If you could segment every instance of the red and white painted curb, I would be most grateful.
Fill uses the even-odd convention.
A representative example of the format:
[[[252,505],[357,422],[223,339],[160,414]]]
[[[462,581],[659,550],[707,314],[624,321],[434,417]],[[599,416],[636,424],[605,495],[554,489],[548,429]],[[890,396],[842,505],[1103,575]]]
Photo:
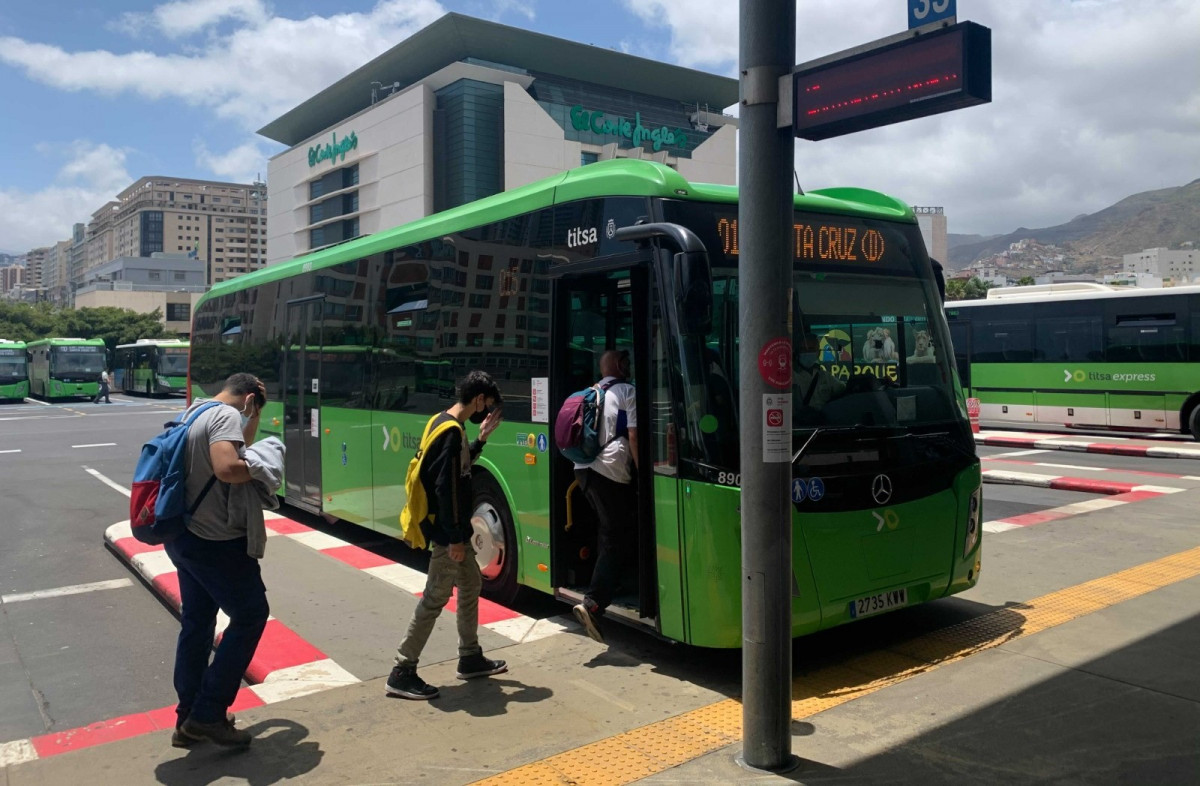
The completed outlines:
[[[270,617],[245,677],[250,686],[240,689],[230,711],[236,712],[361,681],[274,617]],[[136,713],[102,721],[83,727],[0,744],[0,767],[60,754],[157,731],[173,729],[176,721],[175,704],[151,711]],[[155,592],[178,614],[180,607],[180,595],[177,571],[162,547],[143,544],[132,537],[129,521],[110,526],[105,533],[106,544],[152,586]],[[217,624],[218,638],[229,623],[229,617],[219,612]]]
[[[426,574],[368,550],[275,513],[267,512],[265,516],[269,537],[284,536],[411,594],[419,597],[424,591],[427,578]],[[568,622],[563,618],[534,619],[481,597],[479,603],[479,625],[516,643],[534,641],[577,627],[573,621]],[[456,594],[445,607],[452,612],[456,610]]]
[[[1193,448],[1137,444],[1118,438],[1112,438],[1104,442],[1087,441],[1067,436],[1051,436],[1044,433],[1020,433],[991,431],[976,433],[974,437],[976,443],[989,446],[1059,450],[1116,455],[1162,458],[1200,458],[1200,448]]]
[[[1179,487],[1160,486],[1089,478],[989,469],[982,471],[983,482],[989,483],[1030,486],[1050,489],[1108,495],[1121,495],[1131,493],[1151,493],[1155,496],[1187,490]]]
[[[1058,507],[985,522],[982,526],[984,532],[997,533],[1075,516],[1179,492],[1186,489],[1157,486],[1135,486],[1131,490],[1118,492],[1113,486],[1106,492],[1107,496],[1087,500]],[[1065,478],[1061,480],[1089,480]],[[1062,488],[1065,486],[1048,486],[1054,488]],[[1078,488],[1073,488],[1069,490],[1085,490]]]

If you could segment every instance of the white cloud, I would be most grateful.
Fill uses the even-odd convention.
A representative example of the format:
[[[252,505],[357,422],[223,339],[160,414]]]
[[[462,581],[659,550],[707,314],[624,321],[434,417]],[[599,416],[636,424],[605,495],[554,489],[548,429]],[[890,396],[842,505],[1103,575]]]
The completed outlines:
[[[1192,0],[1107,0],[1102,2],[974,0],[969,9],[959,4],[960,20],[970,19],[993,29],[993,103],[818,143],[797,142],[797,168],[803,186],[856,185],[890,192],[914,204],[945,206],[951,232],[1006,232],[1021,227],[1049,226],[1103,208],[1134,192],[1185,184],[1200,175],[1200,55],[1196,47],[1200,5]],[[650,28],[668,31],[667,56],[685,65],[734,74],[737,62],[738,4],[720,0],[623,0]],[[906,25],[903,4],[890,0],[806,0],[797,11],[797,61],[806,61],[902,31]]]
[[[232,182],[248,183],[265,179],[267,159],[273,153],[264,150],[264,145],[257,139],[252,139],[223,153],[216,153],[210,150],[204,141],[198,139],[193,142],[193,151],[198,165],[212,172],[221,179]]]
[[[0,248],[21,252],[70,238],[73,223],[89,221],[92,214],[134,181],[126,169],[126,150],[79,139],[62,148],[56,149],[44,144],[35,151],[50,158],[65,159],[52,183],[39,191],[29,192],[14,189],[0,188]]]
[[[259,25],[263,24],[269,16],[263,3],[259,0],[176,0],[159,6],[147,13],[127,13],[122,16],[119,28],[135,33],[158,31],[173,39],[195,34],[228,19]]]
[[[188,35],[230,20],[236,27],[227,34],[209,36],[201,46],[178,53],[158,54],[147,51],[115,52],[103,50],[71,52],[57,46],[10,37],[0,38],[0,61],[24,71],[28,78],[67,92],[91,91],[114,95],[131,93],[150,100],[171,99],[214,110],[218,116],[253,131],[441,16],[445,11],[436,0],[382,0],[367,13],[346,13],[295,20],[268,14],[257,0],[180,0],[160,6],[126,26],[154,27],[170,35]]]

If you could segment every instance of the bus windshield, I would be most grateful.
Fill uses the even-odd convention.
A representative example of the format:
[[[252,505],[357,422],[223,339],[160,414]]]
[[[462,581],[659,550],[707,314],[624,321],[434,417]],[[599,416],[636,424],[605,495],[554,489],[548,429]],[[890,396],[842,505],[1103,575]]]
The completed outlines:
[[[60,346],[52,348],[51,373],[57,377],[68,376],[98,376],[104,367],[104,352],[101,348],[93,346]]]
[[[159,373],[166,375],[176,375],[183,376],[187,374],[188,366],[188,348],[165,348],[160,350],[159,365]]]
[[[27,366],[24,351],[0,350],[0,381],[23,380],[27,378]],[[3,354],[6,352],[12,352],[12,354]]]
[[[789,295],[792,381],[790,395],[794,451],[817,429],[848,431],[840,441],[943,431],[960,424],[964,417],[954,382],[940,302],[917,225],[798,212],[795,216],[796,251]],[[697,360],[685,363],[687,424],[683,431],[705,463],[732,468],[737,464],[738,428],[738,248],[737,206],[675,203],[667,215],[693,229],[709,250],[714,282],[714,317],[711,330],[690,354]]]

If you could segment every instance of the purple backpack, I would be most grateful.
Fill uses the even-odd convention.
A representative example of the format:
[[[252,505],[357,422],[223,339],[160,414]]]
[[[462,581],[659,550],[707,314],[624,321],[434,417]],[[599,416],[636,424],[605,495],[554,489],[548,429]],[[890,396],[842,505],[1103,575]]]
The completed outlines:
[[[614,440],[624,435],[620,425],[624,418],[624,412],[619,414],[617,433],[601,444],[599,432],[605,392],[613,384],[620,380],[614,380],[602,385],[597,384],[576,392],[565,400],[555,419],[554,432],[555,444],[562,455],[573,462],[580,464],[591,464],[603,449]]]

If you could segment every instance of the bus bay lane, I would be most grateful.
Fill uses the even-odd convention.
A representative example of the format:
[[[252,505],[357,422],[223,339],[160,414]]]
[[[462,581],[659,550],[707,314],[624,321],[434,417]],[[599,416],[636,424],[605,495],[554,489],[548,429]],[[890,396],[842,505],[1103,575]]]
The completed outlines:
[[[794,661],[794,750],[806,760],[797,774],[804,782],[895,782],[898,771],[906,782],[1026,782],[1039,781],[1193,783],[1200,755],[1194,743],[1200,728],[1200,679],[1194,669],[1200,590],[1200,549],[1193,515],[1198,492],[1192,490],[1139,502],[1138,522],[1119,509],[1100,510],[1067,523],[1053,522],[986,543],[981,584],[963,595],[796,641]],[[444,688],[441,698],[428,704],[384,699],[383,676],[240,713],[244,723],[261,735],[250,752],[235,758],[207,746],[185,754],[170,748],[162,732],[7,768],[9,784],[73,784],[105,771],[124,783],[176,782],[191,779],[272,782],[286,776],[313,784],[360,782],[619,784],[635,782],[718,783],[758,779],[733,764],[740,727],[737,656],[669,645],[632,632],[614,631],[607,650],[580,635],[556,635],[494,650],[512,669],[498,678],[456,683],[453,652],[431,653],[423,676]],[[325,581],[315,562],[292,562],[288,543],[276,536],[270,546],[284,569],[313,571],[308,580]],[[384,644],[385,654],[407,613],[398,608]]]

